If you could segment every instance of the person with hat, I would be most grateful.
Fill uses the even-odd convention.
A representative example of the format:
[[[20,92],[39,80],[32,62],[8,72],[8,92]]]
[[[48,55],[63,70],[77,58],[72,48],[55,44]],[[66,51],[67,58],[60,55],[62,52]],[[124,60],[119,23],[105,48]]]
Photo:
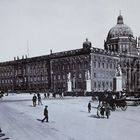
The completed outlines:
[[[42,121],[43,123],[46,119],[46,122],[48,122],[48,108],[47,110],[48,106],[46,105],[44,109],[44,116],[45,116],[43,120]]]
[[[36,106],[36,102],[37,98],[35,94],[34,95],[32,99],[33,103],[34,108]]]
[[[91,110],[91,103],[89,101],[88,106],[88,111],[90,114]]]

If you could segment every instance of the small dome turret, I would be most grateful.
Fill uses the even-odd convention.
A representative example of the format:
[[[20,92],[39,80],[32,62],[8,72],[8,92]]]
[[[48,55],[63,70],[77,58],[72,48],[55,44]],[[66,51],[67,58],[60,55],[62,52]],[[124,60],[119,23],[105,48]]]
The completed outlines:
[[[123,24],[123,19],[122,15],[119,15],[117,19],[117,24]]]

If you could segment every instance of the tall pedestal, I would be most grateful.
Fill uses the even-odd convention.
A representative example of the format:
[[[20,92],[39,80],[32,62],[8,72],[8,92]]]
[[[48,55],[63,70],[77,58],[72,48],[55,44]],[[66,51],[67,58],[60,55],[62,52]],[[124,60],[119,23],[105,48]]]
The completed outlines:
[[[91,80],[89,79],[90,80],[86,80],[86,92],[91,92]]]
[[[113,86],[115,91],[122,91],[122,76],[116,76],[113,80]]]
[[[68,88],[68,92],[71,92],[72,90],[72,85],[71,81],[69,81],[67,82]]]

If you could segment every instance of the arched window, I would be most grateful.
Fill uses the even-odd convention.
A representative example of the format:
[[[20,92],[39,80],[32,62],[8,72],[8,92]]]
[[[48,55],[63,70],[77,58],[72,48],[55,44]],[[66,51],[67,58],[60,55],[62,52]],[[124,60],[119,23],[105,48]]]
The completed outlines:
[[[104,68],[104,63],[102,63],[102,68]]]

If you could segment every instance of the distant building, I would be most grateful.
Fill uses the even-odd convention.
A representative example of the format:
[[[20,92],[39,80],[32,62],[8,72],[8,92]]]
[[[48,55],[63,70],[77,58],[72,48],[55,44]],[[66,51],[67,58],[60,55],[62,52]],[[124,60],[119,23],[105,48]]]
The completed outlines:
[[[96,91],[113,90],[113,79],[116,73],[116,69],[119,63],[122,74],[122,86],[124,90],[134,91],[140,89],[140,80],[139,76],[140,74],[139,70],[140,62],[139,58],[140,46],[140,40],[138,37],[138,44],[137,42],[137,38],[134,38],[131,28],[124,24],[122,15],[119,15],[117,19],[117,25],[111,28],[104,43],[104,49],[100,49],[92,47],[92,43],[88,39],[83,43],[83,47],[80,49],[73,50],[55,53],[52,52],[48,55],[41,56],[32,58],[22,57],[22,59],[16,58],[12,61],[0,63],[0,91],[11,91],[15,92],[18,91],[27,92],[38,91],[42,92],[51,91],[56,92],[60,91],[67,92],[68,90],[68,86],[70,86],[69,88],[72,92],[83,93],[90,89],[91,87],[91,91]],[[72,83],[70,85],[68,81]]]

